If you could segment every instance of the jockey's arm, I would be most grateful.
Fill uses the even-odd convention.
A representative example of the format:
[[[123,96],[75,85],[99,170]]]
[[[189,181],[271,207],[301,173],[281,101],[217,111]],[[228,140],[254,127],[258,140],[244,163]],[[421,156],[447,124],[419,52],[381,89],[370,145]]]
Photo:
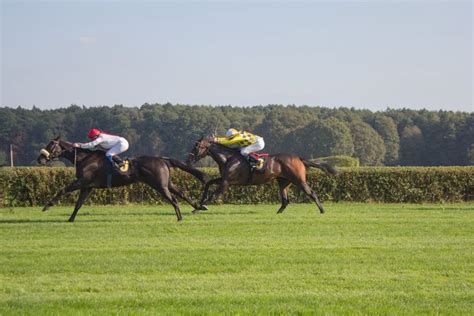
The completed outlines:
[[[86,149],[90,149],[94,148],[102,142],[102,138],[100,136],[95,139],[95,140],[88,143],[82,143],[80,144],[80,148]]]
[[[242,141],[243,139],[240,135],[236,135],[236,136],[230,139],[229,139],[225,137],[216,137],[216,142],[221,144],[224,145],[233,145],[238,143]]]

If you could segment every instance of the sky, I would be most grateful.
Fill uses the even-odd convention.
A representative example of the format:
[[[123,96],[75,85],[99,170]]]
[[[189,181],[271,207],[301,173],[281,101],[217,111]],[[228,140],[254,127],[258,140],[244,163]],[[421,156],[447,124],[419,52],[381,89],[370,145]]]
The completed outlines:
[[[140,106],[145,103],[248,106],[273,104],[363,108],[376,111],[394,108],[465,111],[474,112],[473,91],[473,3],[469,1],[335,1],[331,2],[311,1],[260,1],[176,1],[172,2],[152,1],[23,1],[1,0],[1,106],[49,109],[77,105],[93,106],[121,104],[125,106]]]

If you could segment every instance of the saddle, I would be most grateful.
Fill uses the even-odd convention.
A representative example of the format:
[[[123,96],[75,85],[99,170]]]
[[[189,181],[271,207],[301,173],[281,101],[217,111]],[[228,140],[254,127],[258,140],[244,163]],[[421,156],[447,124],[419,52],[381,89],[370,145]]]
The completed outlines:
[[[127,177],[131,176],[132,173],[134,168],[133,167],[133,159],[127,158],[126,158],[122,160],[120,157],[114,156],[112,160],[113,160],[113,165],[111,173],[107,173],[107,188],[111,188],[113,187],[112,183],[114,178],[118,176],[121,177]]]
[[[248,155],[248,161],[250,165],[251,171],[252,172],[256,171],[257,172],[262,172],[263,174],[264,170],[265,160],[269,155],[268,153],[256,154],[258,153],[252,153]]]

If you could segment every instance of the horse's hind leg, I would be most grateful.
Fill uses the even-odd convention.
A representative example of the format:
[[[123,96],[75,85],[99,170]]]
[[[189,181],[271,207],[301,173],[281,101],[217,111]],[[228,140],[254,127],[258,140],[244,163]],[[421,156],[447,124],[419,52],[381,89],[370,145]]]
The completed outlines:
[[[278,178],[277,180],[279,185],[280,195],[282,203],[281,207],[280,208],[277,213],[282,213],[289,203],[288,192],[288,188],[290,184],[290,181],[284,178]]]
[[[303,182],[299,185],[303,191],[309,196],[311,197],[318,207],[320,211],[320,212],[322,215],[325,211],[314,190],[312,190],[306,182]]]
[[[76,180],[67,186],[62,189],[49,201],[47,203],[44,207],[42,211],[46,211],[52,206],[56,204],[61,196],[67,193],[77,190],[81,188],[82,184],[80,180]]]
[[[168,186],[171,181],[169,177],[169,170],[164,170],[159,173],[157,177],[156,177],[151,173],[144,177],[142,181],[149,185],[154,189],[160,193],[167,201],[173,205],[178,221],[182,221],[182,216],[176,198],[172,195]]]
[[[84,201],[85,200],[92,190],[92,188],[82,188],[80,192],[79,197],[77,201],[73,212],[68,220],[70,222],[74,222],[76,216]]]
[[[160,192],[166,200],[167,200],[173,205],[178,221],[180,221],[182,220],[182,216],[178,205],[178,202],[175,197],[171,194],[170,190],[166,187],[162,187],[158,189]]]

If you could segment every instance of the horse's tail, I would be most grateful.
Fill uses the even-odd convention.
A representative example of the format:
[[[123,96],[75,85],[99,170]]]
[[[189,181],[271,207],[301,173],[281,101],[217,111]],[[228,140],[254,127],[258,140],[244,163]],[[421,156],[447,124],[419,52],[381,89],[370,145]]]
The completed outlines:
[[[210,176],[205,173],[182,162],[182,161],[171,158],[165,157],[161,157],[166,160],[171,167],[175,167],[180,169],[191,174],[197,178],[198,180],[204,184],[208,182],[210,180]]]
[[[334,175],[338,174],[337,173],[337,170],[329,164],[324,162],[320,162],[310,161],[306,159],[299,157],[307,168],[311,167],[318,168],[324,171],[329,174]]]

